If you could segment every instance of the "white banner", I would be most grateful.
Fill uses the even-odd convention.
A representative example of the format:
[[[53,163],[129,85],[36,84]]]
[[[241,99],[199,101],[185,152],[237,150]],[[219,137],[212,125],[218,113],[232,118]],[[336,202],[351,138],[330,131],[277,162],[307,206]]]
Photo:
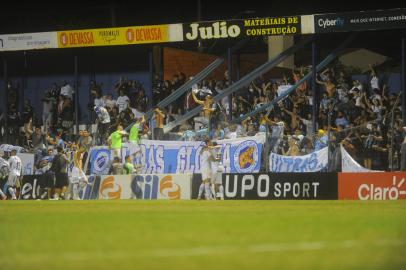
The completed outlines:
[[[204,144],[202,141],[171,141],[141,140],[139,146],[129,143],[124,143],[120,154],[123,162],[126,155],[132,156],[133,163],[142,166],[141,172],[144,174],[196,173],[200,173],[200,152]],[[259,134],[255,136],[234,139],[218,140],[217,143],[222,147],[217,151],[221,152],[222,162],[226,173],[245,173],[258,172],[260,168],[262,146],[265,141],[265,134]],[[90,150],[89,159],[90,173],[99,175],[108,174],[109,169],[112,157],[112,151],[105,146],[95,147]],[[85,170],[88,164],[86,163]]]
[[[17,156],[21,158],[23,169],[22,171],[23,175],[30,175],[34,174],[34,154],[26,153],[18,153]]]
[[[326,169],[328,161],[328,148],[327,147],[307,155],[301,156],[286,156],[280,155],[273,153],[270,154],[269,164],[270,172],[317,172]]]
[[[0,35],[0,51],[7,51],[28,50],[39,49],[54,48],[58,48],[57,41],[57,32],[41,32],[37,33],[28,33],[14,34]]]
[[[341,144],[340,146],[341,150],[342,164],[342,172],[379,172],[381,171],[374,170],[370,170],[364,167],[357,163],[345,149]]]
[[[164,199],[168,200],[183,199],[191,199],[191,186],[192,174],[183,174],[179,175],[169,174],[149,174],[145,175],[113,175],[101,176],[99,192],[99,199]]]

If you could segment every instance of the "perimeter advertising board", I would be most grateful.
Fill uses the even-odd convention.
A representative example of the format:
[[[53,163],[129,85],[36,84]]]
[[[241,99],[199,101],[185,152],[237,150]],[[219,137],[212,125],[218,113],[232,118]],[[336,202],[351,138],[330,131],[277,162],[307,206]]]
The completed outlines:
[[[318,33],[344,32],[351,31],[380,30],[385,29],[406,28],[406,9],[395,9],[391,10],[364,11],[334,14],[326,14],[314,15],[314,22],[315,32]]]
[[[146,199],[150,200],[159,199],[173,200],[178,199],[191,199],[191,174],[173,175],[175,174],[144,174],[142,175],[111,175],[101,176],[101,178],[98,199]]]
[[[301,32],[300,16],[290,16],[288,17],[276,17],[256,18],[240,20],[229,20],[215,21],[201,22],[187,23],[183,24],[183,33],[185,41],[191,41],[201,39],[206,40],[232,38],[239,38],[257,36],[291,35],[300,34]]]
[[[103,46],[126,45],[139,44],[156,43],[169,42],[182,41],[182,24],[173,24],[169,25],[136,26],[112,28],[91,29],[64,31],[57,32],[58,47],[61,48],[82,47]]]
[[[57,39],[57,32],[41,32],[37,33],[28,33],[12,34],[0,35],[0,51],[9,51],[28,50],[43,49],[54,48],[58,48]]]
[[[375,172],[373,173],[339,173],[338,178],[339,179],[338,183],[339,199],[342,200],[393,200],[406,199],[406,172]]]
[[[237,199],[260,200],[285,200],[289,199],[298,200],[314,200],[337,199],[338,195],[337,184],[337,173],[272,173],[266,174],[255,173],[251,174],[223,174],[223,182],[225,199]]]

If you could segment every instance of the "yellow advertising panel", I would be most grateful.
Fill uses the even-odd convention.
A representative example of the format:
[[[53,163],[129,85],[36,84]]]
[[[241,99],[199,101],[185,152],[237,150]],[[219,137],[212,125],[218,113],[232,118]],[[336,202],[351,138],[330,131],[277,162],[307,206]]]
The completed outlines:
[[[154,26],[146,26],[128,27],[112,28],[90,29],[66,31],[62,31],[58,32],[58,48],[82,47],[99,46],[125,45],[149,43],[169,42],[168,25],[156,25]]]

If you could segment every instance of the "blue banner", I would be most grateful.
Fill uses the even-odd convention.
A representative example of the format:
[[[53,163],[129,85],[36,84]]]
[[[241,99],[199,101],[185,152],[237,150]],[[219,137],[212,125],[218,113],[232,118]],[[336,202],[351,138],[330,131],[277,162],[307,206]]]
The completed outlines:
[[[307,155],[301,156],[286,156],[280,155],[273,153],[270,154],[269,164],[270,168],[270,172],[316,172],[325,170],[327,168],[328,158],[328,148],[327,147]]]
[[[128,143],[124,143],[120,153],[122,163],[127,155],[131,156],[133,164],[141,166],[141,174],[154,174],[159,173],[163,174],[182,173],[200,173],[200,153],[205,143],[198,141],[168,141],[142,140],[139,145]],[[265,138],[265,134],[260,134],[250,137],[245,137],[234,139],[218,140],[218,151],[221,156],[221,161],[227,173],[247,173],[258,172],[260,168],[261,156],[262,149]],[[112,151],[105,146],[91,148],[87,166],[90,166],[90,173],[99,175],[108,174],[113,155]]]

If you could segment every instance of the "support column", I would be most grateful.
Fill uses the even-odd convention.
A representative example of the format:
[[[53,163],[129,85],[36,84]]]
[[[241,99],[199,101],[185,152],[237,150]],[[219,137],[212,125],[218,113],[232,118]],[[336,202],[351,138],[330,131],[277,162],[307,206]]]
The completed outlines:
[[[146,91],[146,93],[145,93],[148,98],[148,110],[152,109],[152,96],[153,98],[152,91],[152,83],[154,79],[153,73],[154,68],[153,67],[153,52],[151,49],[148,54],[148,68],[150,81],[151,83],[149,88],[145,89]]]
[[[313,70],[311,83],[313,99],[312,114],[313,134],[315,134],[317,129],[317,125],[318,97],[318,91],[316,79],[317,75],[316,71],[317,61],[317,53],[316,40],[315,38],[312,42],[312,70]]]
[[[3,64],[3,68],[4,92],[3,112],[4,118],[4,127],[5,131],[3,141],[6,143],[8,143],[8,64],[6,58],[4,54]]]
[[[401,44],[401,74],[400,78],[401,80],[402,106],[402,110],[403,126],[406,126],[406,62],[405,64],[406,58],[406,37],[402,35]]]
[[[227,63],[228,69],[228,76],[229,74],[228,81],[230,86],[232,83],[232,76],[233,72],[232,67],[232,51],[230,45],[228,48],[228,53],[227,51],[228,57],[228,65]],[[228,97],[229,107],[229,113],[228,118],[230,122],[232,119],[232,111],[233,105],[232,107],[233,102],[232,98],[233,98],[231,93]]]
[[[74,134],[79,134],[79,86],[78,65],[78,57],[76,54],[74,57],[74,82],[75,104],[75,117],[76,133]]]

